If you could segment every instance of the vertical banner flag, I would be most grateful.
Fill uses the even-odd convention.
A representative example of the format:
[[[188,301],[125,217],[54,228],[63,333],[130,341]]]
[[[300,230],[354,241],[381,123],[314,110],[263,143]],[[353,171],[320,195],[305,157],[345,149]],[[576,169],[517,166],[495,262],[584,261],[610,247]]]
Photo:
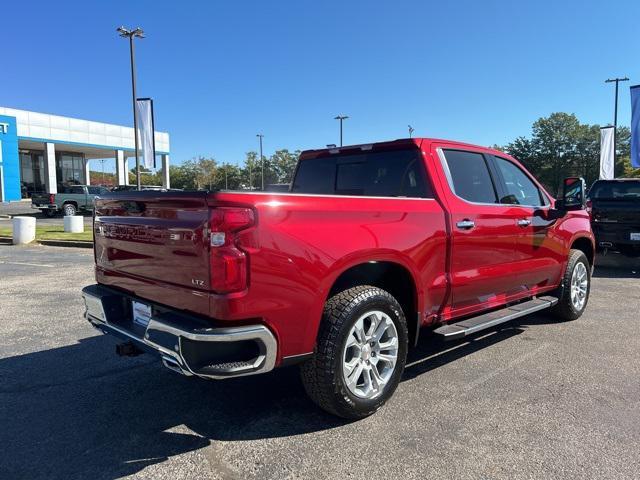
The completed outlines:
[[[631,165],[635,168],[640,168],[640,85],[630,87],[631,97],[632,116],[631,119]]]
[[[600,179],[614,179],[614,167],[615,163],[614,156],[614,148],[615,128],[611,126],[601,128],[601,138],[600,161]]]
[[[138,141],[142,163],[147,168],[155,167],[155,148],[154,129],[153,106],[153,100],[149,98],[141,98],[136,100],[136,110],[138,130]]]

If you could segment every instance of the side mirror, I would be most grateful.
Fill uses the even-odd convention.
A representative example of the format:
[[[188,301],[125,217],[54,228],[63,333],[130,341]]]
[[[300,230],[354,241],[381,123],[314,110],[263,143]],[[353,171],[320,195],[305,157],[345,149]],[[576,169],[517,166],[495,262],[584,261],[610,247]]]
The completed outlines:
[[[585,193],[586,187],[584,179],[579,177],[568,177],[563,180],[562,197],[556,201],[556,209],[565,211],[582,210],[586,208],[586,197]]]

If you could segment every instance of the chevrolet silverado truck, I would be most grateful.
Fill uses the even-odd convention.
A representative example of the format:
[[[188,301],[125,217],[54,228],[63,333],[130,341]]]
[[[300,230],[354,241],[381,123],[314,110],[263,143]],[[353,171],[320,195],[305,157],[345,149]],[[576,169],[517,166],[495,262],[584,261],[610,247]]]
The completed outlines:
[[[640,256],[640,178],[627,178],[629,179],[596,180],[589,191],[587,202],[587,210],[591,216],[592,226],[598,249],[605,252],[610,249],[618,251],[627,256]]]
[[[95,197],[108,191],[105,187],[86,185],[70,185],[62,187],[60,192],[55,194],[43,193],[32,195],[32,208],[39,209],[48,217],[54,217],[56,214],[61,213],[66,216],[71,215],[75,215],[80,211],[92,211]]]
[[[585,205],[584,182],[577,178],[565,179],[562,198],[555,200],[514,158],[495,150],[457,142],[422,138],[302,152],[289,192],[123,192],[99,196],[94,215],[96,284],[83,288],[87,320],[98,329],[125,340],[116,349],[122,356],[151,351],[171,370],[187,376],[217,379],[262,373],[298,362],[304,387],[313,401],[329,412],[345,418],[361,418],[376,412],[394,392],[403,374],[408,349],[416,344],[419,334],[446,340],[460,339],[518,317],[546,309],[562,321],[580,318],[588,302],[595,246]]]

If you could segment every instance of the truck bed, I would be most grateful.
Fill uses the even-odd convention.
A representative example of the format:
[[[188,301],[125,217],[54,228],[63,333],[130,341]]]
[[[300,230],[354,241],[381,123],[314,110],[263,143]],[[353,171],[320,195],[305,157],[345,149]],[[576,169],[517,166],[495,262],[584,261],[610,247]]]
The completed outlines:
[[[317,328],[317,324],[305,317],[319,319],[330,287],[343,269],[363,261],[398,260],[397,252],[402,252],[400,259],[412,273],[433,281],[419,297],[430,305],[440,305],[445,294],[446,229],[444,212],[437,201],[421,198],[378,198],[280,193],[208,192],[166,192],[142,191],[103,195],[97,200],[95,217],[96,275],[98,283],[120,289],[153,302],[203,316],[214,325],[258,319],[293,339],[284,346],[284,356],[311,351],[313,335],[305,335],[305,330]],[[241,233],[242,248],[248,256],[248,286],[246,290],[229,294],[218,294],[207,284],[211,274],[209,225],[212,211],[217,207],[244,206],[255,212],[255,225]]]

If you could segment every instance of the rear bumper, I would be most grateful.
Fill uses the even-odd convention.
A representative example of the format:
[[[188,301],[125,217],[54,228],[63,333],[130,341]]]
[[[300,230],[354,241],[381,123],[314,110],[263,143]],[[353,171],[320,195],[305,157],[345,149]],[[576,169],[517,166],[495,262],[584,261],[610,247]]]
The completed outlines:
[[[58,209],[57,205],[53,204],[32,204],[32,208],[35,209],[45,210],[49,209],[56,210]]]
[[[134,323],[131,317],[131,301],[136,300],[149,304],[150,302],[129,296],[119,291],[99,285],[91,285],[82,290],[86,308],[84,316],[97,329],[132,342],[143,350],[158,354],[167,368],[188,376],[217,379],[263,373],[274,369],[277,353],[277,341],[269,329],[263,325],[250,325],[227,328],[209,328],[200,320],[178,311],[174,311],[152,305],[152,315],[148,324],[144,326]]]
[[[624,224],[606,223],[594,222],[592,225],[593,232],[596,239],[596,243],[599,247],[608,246],[602,244],[625,245],[636,245],[640,246],[640,240],[631,240],[631,233],[640,233],[640,224]]]

